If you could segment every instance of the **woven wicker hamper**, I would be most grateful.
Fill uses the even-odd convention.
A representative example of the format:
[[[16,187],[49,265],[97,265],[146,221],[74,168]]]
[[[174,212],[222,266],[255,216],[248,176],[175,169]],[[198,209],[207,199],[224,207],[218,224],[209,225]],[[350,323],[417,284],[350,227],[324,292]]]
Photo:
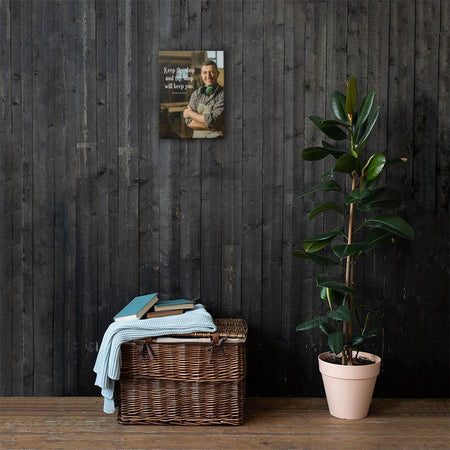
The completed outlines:
[[[122,364],[117,396],[118,410],[118,421],[123,424],[236,425],[240,425],[244,419],[246,364],[246,347],[247,325],[243,319],[214,319],[217,329],[216,333],[196,333],[184,336],[152,338],[127,342],[121,346]]]

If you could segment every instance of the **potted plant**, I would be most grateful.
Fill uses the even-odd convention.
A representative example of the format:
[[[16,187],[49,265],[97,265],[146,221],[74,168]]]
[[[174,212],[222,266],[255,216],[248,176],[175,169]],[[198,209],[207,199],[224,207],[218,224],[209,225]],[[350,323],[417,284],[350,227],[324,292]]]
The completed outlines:
[[[414,231],[408,223],[396,214],[387,214],[385,209],[395,209],[402,203],[399,196],[391,187],[379,187],[383,171],[393,164],[406,161],[406,158],[389,159],[381,153],[371,153],[367,151],[367,142],[379,116],[380,107],[374,104],[374,90],[369,90],[358,107],[357,88],[355,78],[351,77],[347,84],[346,95],[337,91],[331,95],[331,109],[336,119],[325,119],[315,116],[308,116],[314,125],[335,143],[322,141],[322,145],[305,148],[302,153],[303,160],[314,162],[330,156],[334,159],[331,171],[324,174],[322,182],[298,195],[296,199],[319,192],[332,193],[343,201],[323,201],[309,213],[309,221],[323,214],[337,214],[342,220],[342,225],[325,233],[311,237],[302,242],[303,249],[292,252],[296,257],[307,259],[330,270],[330,266],[341,266],[343,274],[342,280],[322,272],[316,279],[321,299],[327,310],[326,314],[309,319],[296,327],[299,332],[317,327],[328,336],[329,351],[319,355],[319,368],[322,375],[330,413],[335,416],[345,418],[361,418],[367,415],[381,362],[378,356],[359,351],[363,344],[369,339],[379,334],[383,325],[383,314],[373,307],[357,300],[354,295],[355,265],[363,255],[383,246],[391,245],[399,238],[414,239]],[[380,319],[374,329],[370,329],[373,317]],[[345,177],[349,177],[349,188],[345,190],[345,181]],[[328,255],[319,251],[330,248]],[[368,379],[367,393],[363,386]],[[347,388],[347,381],[351,383]]]

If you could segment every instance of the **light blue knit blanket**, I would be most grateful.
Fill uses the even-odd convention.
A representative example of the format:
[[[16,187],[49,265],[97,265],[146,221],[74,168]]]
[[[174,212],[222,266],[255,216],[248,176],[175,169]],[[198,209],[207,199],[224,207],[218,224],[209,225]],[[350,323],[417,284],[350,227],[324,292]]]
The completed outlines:
[[[216,327],[211,316],[202,304],[196,304],[193,310],[186,311],[184,314],[140,320],[118,321],[111,324],[105,332],[98,354],[93,371],[97,374],[95,384],[101,388],[101,392],[104,399],[104,412],[110,414],[115,412],[114,397],[114,380],[120,379],[121,356],[120,347],[122,343],[137,339],[167,335],[184,334],[198,332],[216,332]]]

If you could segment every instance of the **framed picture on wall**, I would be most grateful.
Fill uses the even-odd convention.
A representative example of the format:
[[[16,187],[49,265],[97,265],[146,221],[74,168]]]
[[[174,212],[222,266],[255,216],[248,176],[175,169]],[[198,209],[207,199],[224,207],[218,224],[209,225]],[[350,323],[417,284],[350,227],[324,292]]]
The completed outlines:
[[[200,138],[222,138],[224,134],[224,115],[225,103],[224,82],[225,76],[224,69],[224,51],[211,51],[159,51],[159,138],[183,139]]]

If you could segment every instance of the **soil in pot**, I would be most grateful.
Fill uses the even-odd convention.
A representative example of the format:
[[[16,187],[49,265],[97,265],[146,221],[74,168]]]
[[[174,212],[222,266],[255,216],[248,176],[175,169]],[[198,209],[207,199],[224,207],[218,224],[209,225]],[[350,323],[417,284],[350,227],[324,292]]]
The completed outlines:
[[[356,357],[358,358],[353,357],[353,366],[361,366],[374,364],[374,361],[371,360],[367,358],[360,356]],[[342,361],[341,357],[339,357],[333,354],[330,354],[330,355],[322,359],[325,361],[329,363],[340,365],[342,365]]]

